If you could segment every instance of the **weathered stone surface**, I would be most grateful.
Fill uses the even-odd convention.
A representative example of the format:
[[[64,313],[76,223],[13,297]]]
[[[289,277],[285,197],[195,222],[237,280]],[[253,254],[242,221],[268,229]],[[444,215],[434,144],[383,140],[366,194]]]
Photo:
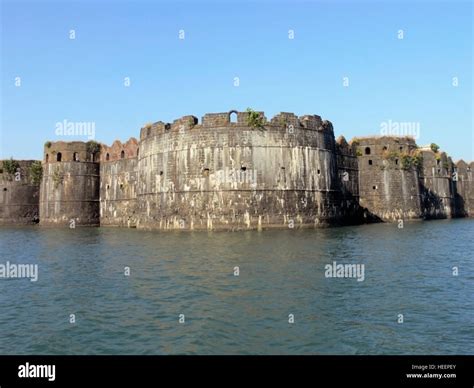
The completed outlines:
[[[257,112],[255,121],[249,120],[248,112],[231,112],[205,114],[201,122],[194,116],[184,116],[170,123],[159,122],[147,124],[141,129],[139,142],[134,137],[123,143],[117,140],[110,146],[77,142],[58,142],[45,144],[39,204],[40,224],[69,226],[72,220],[78,225],[134,227],[145,229],[226,230],[314,227],[380,221],[473,216],[474,210],[473,165],[461,161],[456,164],[444,153],[418,147],[412,137],[358,137],[349,142],[343,137],[335,139],[332,123],[316,115],[297,116],[284,111],[267,121],[263,112]],[[25,181],[20,184],[9,181],[2,174],[3,196],[0,205],[0,222],[13,222],[37,219],[38,187]]]
[[[57,142],[45,146],[45,154],[43,166],[43,177],[40,192],[40,224],[46,225],[71,226],[72,220],[74,226],[96,226],[100,224],[99,190],[100,184],[99,157],[98,153],[91,153],[87,144],[82,142]]]
[[[37,223],[39,220],[39,182],[35,182],[32,178],[30,169],[33,163],[38,162],[33,160],[25,161],[17,161],[18,167],[14,174],[8,173],[3,167],[3,160],[0,160],[0,224],[24,224]]]
[[[422,214],[418,170],[415,165],[403,166],[403,155],[412,156],[417,148],[415,141],[411,138],[405,137],[368,137],[353,139],[352,143],[355,147],[356,154],[358,158],[360,198],[360,204],[367,212],[367,217],[389,221],[404,219],[420,218]]]
[[[124,144],[118,141],[114,142],[111,148],[103,145],[101,155],[100,178],[100,224],[104,226],[113,226],[136,227],[137,221],[137,197],[136,193],[137,181],[137,157],[139,153],[139,147],[136,139],[132,138]]]

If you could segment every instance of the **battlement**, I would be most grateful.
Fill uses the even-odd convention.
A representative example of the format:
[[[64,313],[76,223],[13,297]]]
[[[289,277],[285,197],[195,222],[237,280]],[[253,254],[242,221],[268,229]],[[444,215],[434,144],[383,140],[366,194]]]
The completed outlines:
[[[118,140],[114,141],[110,147],[106,145],[102,144],[101,147],[101,153],[100,162],[110,162],[125,159],[137,158],[139,154],[139,145],[137,139],[132,137],[124,143]]]
[[[208,113],[204,115],[199,123],[198,118],[192,115],[187,115],[173,121],[173,123],[165,123],[161,121],[146,124],[140,131],[140,140],[170,132],[178,132],[183,133],[187,130],[198,130],[204,128],[208,128],[229,127],[229,129],[237,127],[249,127],[249,112],[246,111],[240,112],[233,110],[232,111],[219,113]],[[319,131],[326,131],[333,134],[333,127],[331,122],[327,120],[322,120],[320,116],[316,115],[305,115],[298,117],[294,113],[282,112],[268,120],[263,112],[259,111],[256,112],[264,127],[287,127]]]
[[[410,153],[418,148],[415,139],[409,136],[398,137],[396,136],[369,136],[365,137],[355,137],[350,141],[350,145],[357,148],[358,156],[386,156],[387,154]]]
[[[100,158],[100,151],[101,145],[94,141],[85,142],[77,141],[66,142],[62,141],[52,142],[47,141],[44,146],[44,154],[43,163],[70,162],[98,162]]]
[[[454,165],[459,173],[464,173],[473,172],[474,170],[474,162],[468,163],[461,159],[462,160],[457,161]]]
[[[352,144],[349,144],[344,136],[340,135],[336,140],[336,149],[338,153],[349,155],[347,154],[352,154],[353,149],[352,148]]]

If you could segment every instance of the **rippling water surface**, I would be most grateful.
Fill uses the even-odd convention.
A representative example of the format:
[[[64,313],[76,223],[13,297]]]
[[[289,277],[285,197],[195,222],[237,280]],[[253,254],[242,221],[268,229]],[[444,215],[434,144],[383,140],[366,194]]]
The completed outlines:
[[[39,264],[39,278],[36,283],[25,279],[0,279],[0,354],[472,354],[474,350],[474,220],[463,219],[407,223],[404,229],[398,229],[396,224],[383,224],[315,230],[298,230],[197,233],[151,232],[109,228],[45,229],[38,227],[0,228],[0,262]],[[365,280],[326,278],[324,266],[331,262],[365,264]],[[76,324],[69,324],[69,314],[76,314]],[[123,276],[126,265],[131,268],[130,277]],[[185,324],[178,323],[179,314],[185,314]],[[459,276],[453,276],[453,266],[459,267]],[[294,314],[295,323],[288,323],[289,314]],[[403,314],[404,323],[397,323],[398,314]],[[236,265],[240,270],[240,276],[233,276]]]

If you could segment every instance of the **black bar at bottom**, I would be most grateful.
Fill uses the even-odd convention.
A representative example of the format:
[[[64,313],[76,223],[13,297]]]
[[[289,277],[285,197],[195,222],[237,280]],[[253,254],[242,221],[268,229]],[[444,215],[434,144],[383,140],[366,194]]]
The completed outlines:
[[[170,384],[219,382],[223,385],[240,383],[245,384],[277,382],[281,384],[299,384],[322,386],[334,386],[342,384],[349,386],[373,384],[377,386],[474,387],[474,356],[0,356],[0,387],[5,388],[30,385],[53,386],[73,386],[80,384],[87,386],[96,383],[130,385],[134,387],[166,385]]]

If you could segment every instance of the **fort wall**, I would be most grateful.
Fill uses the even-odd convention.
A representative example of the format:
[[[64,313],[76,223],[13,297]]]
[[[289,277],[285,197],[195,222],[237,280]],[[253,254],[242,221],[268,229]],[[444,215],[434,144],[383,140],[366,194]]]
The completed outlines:
[[[455,195],[455,208],[456,206],[458,216],[469,216],[474,214],[474,166],[474,161],[469,164],[460,159],[455,166],[455,170],[457,174],[457,178],[454,182],[456,190]]]
[[[111,148],[103,145],[101,150],[100,181],[100,225],[107,226],[136,227],[138,218],[137,209],[137,172],[139,147],[138,142],[135,138],[131,138],[127,142],[123,144],[119,141],[114,142]]]
[[[39,165],[39,161],[27,160],[13,162],[12,170],[8,171],[4,165],[3,160],[0,160],[0,224],[24,224],[37,223],[39,220],[39,196],[40,180],[41,176],[36,176],[33,172],[35,165]],[[5,163],[11,163],[8,159]]]
[[[359,174],[360,206],[366,209],[367,218],[379,219],[385,221],[394,221],[402,219],[416,219],[422,216],[418,170],[418,159],[416,142],[411,137],[393,137],[383,136],[381,137],[370,137],[353,139],[352,143],[355,147],[358,160]]]
[[[186,116],[170,125],[159,123],[141,130],[140,153],[138,160],[138,189],[139,219],[137,227],[155,229],[253,229],[275,227],[301,227],[332,223],[341,217],[339,206],[334,134],[331,123],[323,120],[318,116],[304,116],[299,118],[292,114],[282,114],[275,117],[261,128],[252,128],[244,120],[246,112],[239,112],[236,122],[231,122],[229,113],[207,114],[202,119],[202,124],[197,124],[197,119],[192,116]]]
[[[332,123],[316,115],[297,116],[293,113],[283,112],[268,120],[263,112],[231,112],[205,114],[200,121],[193,115],[184,116],[170,123],[158,122],[141,127],[139,140],[131,138],[124,143],[117,140],[110,146],[93,142],[46,142],[44,149],[41,185],[32,182],[31,168],[33,161],[20,161],[19,170],[22,180],[18,183],[3,171],[0,175],[0,223],[37,222],[39,217],[41,225],[134,227],[143,229],[230,230],[313,227],[406,219],[420,219],[473,216],[474,210],[473,165],[461,161],[456,164],[443,152],[433,152],[430,147],[419,148],[411,137],[357,137],[348,142],[342,136],[335,140]]]
[[[86,143],[80,142],[57,142],[46,144],[44,149],[43,172],[43,178],[41,184],[39,209],[40,207],[40,221],[41,225],[76,226],[98,226],[100,222],[99,217],[99,196],[100,178],[99,163],[100,147],[93,142]]]
[[[435,218],[447,218],[455,216],[456,213],[454,200],[455,194],[452,180],[453,166],[452,162],[444,152],[434,152],[430,149],[424,148],[420,150],[423,157],[423,167],[420,175],[421,195],[421,201],[424,218],[430,219]]]

